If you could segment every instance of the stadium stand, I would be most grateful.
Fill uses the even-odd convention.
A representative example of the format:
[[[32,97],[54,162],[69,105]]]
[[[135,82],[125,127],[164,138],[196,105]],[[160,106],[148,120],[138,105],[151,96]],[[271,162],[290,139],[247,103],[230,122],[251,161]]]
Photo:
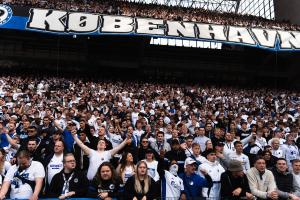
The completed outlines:
[[[75,11],[90,12],[104,14],[109,14],[130,16],[147,17],[169,20],[188,21],[196,22],[213,23],[225,25],[231,25],[249,27],[254,27],[274,29],[285,30],[300,30],[300,26],[286,22],[281,22],[250,15],[244,15],[233,13],[219,12],[197,8],[189,8],[177,6],[170,6],[155,4],[147,4],[138,2],[118,1],[112,1],[108,0],[100,1],[72,1],[72,4],[68,1],[58,1],[52,0],[44,1],[24,0],[20,1],[16,0],[7,1],[7,4],[52,9],[57,9]]]

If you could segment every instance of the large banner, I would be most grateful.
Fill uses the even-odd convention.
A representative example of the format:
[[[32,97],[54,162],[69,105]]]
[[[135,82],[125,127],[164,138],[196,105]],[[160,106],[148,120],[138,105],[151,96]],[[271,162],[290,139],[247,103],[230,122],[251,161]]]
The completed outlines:
[[[27,31],[36,31],[46,33],[65,35],[76,35],[80,34],[91,35],[102,35],[106,34],[123,35],[128,35],[133,36],[140,35],[152,37],[179,38],[191,40],[200,40],[227,43],[250,46],[275,50],[300,50],[300,32],[296,31],[290,31],[243,27],[193,22],[185,22],[136,17],[132,17],[117,15],[103,15],[95,13],[71,12],[60,10],[54,10],[37,8],[11,7],[7,5],[0,5],[0,28],[24,30]]]

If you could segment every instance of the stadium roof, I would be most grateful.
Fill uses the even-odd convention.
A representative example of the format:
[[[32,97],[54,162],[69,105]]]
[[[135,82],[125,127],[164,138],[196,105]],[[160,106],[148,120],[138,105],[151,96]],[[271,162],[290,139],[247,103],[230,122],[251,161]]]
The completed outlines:
[[[239,13],[245,15],[250,15],[259,16],[268,19],[274,19],[274,9],[273,0],[126,0],[132,2],[138,2],[158,4],[166,5],[171,6],[178,6],[196,8],[202,8],[207,10],[211,10],[221,12],[226,12]]]

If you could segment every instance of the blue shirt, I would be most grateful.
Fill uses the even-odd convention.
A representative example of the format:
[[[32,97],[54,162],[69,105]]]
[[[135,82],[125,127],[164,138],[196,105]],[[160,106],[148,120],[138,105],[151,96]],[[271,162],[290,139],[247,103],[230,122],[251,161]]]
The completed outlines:
[[[183,180],[184,187],[184,191],[188,199],[199,197],[202,197],[202,188],[204,187],[208,187],[208,183],[206,179],[194,173],[190,176],[188,176],[184,173],[183,173],[178,176]]]

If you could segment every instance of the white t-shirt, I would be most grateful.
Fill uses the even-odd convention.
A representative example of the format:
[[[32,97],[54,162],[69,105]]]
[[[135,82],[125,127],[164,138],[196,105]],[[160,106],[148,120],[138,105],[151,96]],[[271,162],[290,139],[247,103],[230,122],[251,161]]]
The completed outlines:
[[[132,166],[126,166],[124,170],[124,184],[127,182],[128,178],[129,178],[133,175],[135,174],[134,170]]]
[[[99,167],[102,163],[110,160],[111,158],[111,151],[103,151],[101,152],[90,149],[89,160],[90,162],[88,170],[87,175],[88,180],[92,180],[96,174]]]
[[[272,155],[278,158],[285,158],[285,156],[284,151],[280,148],[276,149],[278,150],[272,149]]]
[[[123,142],[123,137],[122,139],[121,135],[112,133],[109,133],[109,140],[112,144],[113,148],[114,148]]]
[[[11,166],[10,162],[6,161],[4,162],[4,166],[2,170],[1,175],[3,175],[4,176]]]
[[[148,170],[148,174],[155,182],[159,180],[159,178],[160,178],[158,173],[157,170],[158,165],[158,161],[155,161],[155,160],[151,162],[148,162],[147,160],[143,160],[147,163]]]
[[[28,183],[24,183],[23,185],[22,181],[19,178],[15,177],[18,173],[18,166],[14,165],[8,170],[8,171],[4,180],[4,181],[8,181],[11,182],[11,187],[10,198],[13,199],[28,199],[32,196],[33,192],[33,191],[31,187]],[[40,162],[34,161],[32,161],[30,166],[26,169],[20,172],[19,175],[20,176],[26,179],[31,181],[35,181],[36,178],[44,178],[45,176],[45,171],[43,166]]]
[[[162,199],[179,199],[181,194],[181,191],[184,191],[184,187],[183,182],[181,178],[177,176],[175,176],[171,173],[169,171],[165,170],[165,175],[162,180],[162,186],[161,191]]]
[[[228,158],[231,160],[236,160],[240,161],[243,167],[243,169],[244,173],[248,172],[246,171],[250,169],[250,164],[248,156],[242,153],[243,154],[239,155],[235,152],[232,153],[228,155],[230,156]]]
[[[48,184],[50,184],[53,177],[63,169],[63,154],[62,154],[58,156],[57,157],[54,153],[54,155],[50,161],[47,167]]]

